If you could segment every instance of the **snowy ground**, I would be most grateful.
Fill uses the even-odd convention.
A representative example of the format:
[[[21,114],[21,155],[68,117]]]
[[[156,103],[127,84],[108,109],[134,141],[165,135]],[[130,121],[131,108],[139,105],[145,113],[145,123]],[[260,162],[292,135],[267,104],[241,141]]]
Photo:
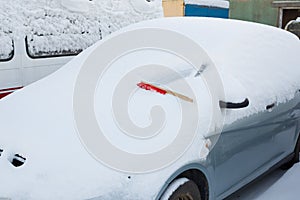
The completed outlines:
[[[275,170],[266,176],[251,184],[245,188],[235,193],[225,200],[269,200],[273,199],[280,200],[294,200],[299,199],[300,193],[299,189],[300,179],[300,165],[299,163],[289,170],[285,171],[280,169]]]

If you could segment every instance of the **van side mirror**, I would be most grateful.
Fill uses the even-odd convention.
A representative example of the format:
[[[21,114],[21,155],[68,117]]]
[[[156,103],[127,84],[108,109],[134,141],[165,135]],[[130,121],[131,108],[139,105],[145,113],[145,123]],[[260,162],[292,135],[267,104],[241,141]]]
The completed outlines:
[[[243,102],[238,103],[234,103],[230,102],[219,101],[219,104],[220,108],[233,109],[239,109],[247,107],[249,105],[249,101],[247,97]]]

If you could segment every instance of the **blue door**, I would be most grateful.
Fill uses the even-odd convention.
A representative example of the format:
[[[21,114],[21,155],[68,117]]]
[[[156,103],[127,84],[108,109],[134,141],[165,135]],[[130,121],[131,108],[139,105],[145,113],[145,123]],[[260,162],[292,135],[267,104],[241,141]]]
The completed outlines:
[[[197,5],[191,4],[186,4],[185,7],[185,16],[194,16],[211,17],[224,18],[228,18],[229,16],[229,9],[225,8],[211,7]]]

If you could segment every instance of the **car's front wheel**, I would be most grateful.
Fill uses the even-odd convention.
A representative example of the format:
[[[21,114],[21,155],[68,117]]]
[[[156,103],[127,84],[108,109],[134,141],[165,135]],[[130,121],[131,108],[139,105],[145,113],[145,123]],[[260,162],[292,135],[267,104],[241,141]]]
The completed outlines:
[[[177,188],[168,199],[169,200],[201,200],[201,197],[199,189],[197,185],[192,180],[188,180]]]

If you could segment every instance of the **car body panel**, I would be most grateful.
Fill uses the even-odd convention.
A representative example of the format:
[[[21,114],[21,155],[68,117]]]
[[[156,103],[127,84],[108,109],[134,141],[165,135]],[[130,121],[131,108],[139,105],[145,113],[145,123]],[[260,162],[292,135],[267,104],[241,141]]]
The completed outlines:
[[[216,191],[218,195],[222,194],[245,179],[253,174],[262,167],[267,166],[271,167],[270,163],[273,163],[276,159],[284,157],[293,152],[298,125],[298,121],[291,117],[292,113],[297,109],[294,104],[300,99],[298,98],[283,105],[279,105],[271,111],[266,111],[256,116],[246,119],[241,123],[240,127],[236,127],[230,130],[223,132],[212,152],[215,156],[216,180],[217,184]],[[253,125],[249,124],[251,123],[256,123]]]

